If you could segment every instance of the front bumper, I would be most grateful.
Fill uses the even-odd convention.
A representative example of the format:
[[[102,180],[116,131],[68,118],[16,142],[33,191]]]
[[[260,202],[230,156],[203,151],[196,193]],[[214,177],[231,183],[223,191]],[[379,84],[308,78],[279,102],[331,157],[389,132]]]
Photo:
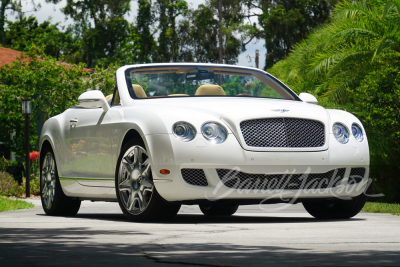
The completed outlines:
[[[369,173],[369,150],[367,141],[360,143],[355,143],[353,139],[347,144],[343,145],[338,143],[333,137],[329,139],[329,149],[323,151],[307,152],[259,152],[247,151],[243,149],[233,134],[229,134],[227,140],[221,144],[212,144],[204,140],[200,133],[192,142],[181,142],[172,135],[168,134],[161,135],[147,135],[145,139],[151,160],[153,177],[157,190],[163,198],[169,201],[209,200],[230,199],[273,199],[351,197],[359,195],[365,190]],[[325,173],[338,168],[345,168],[344,176],[339,186],[309,190],[305,189],[267,189],[261,190],[229,188],[223,184],[217,173],[217,169],[232,169],[251,174],[280,174]],[[202,186],[190,184],[183,179],[181,169],[202,169],[207,179],[207,186]],[[356,184],[348,184],[351,168],[362,167],[366,169],[363,180]],[[170,169],[170,174],[166,175],[160,174],[161,169]]]

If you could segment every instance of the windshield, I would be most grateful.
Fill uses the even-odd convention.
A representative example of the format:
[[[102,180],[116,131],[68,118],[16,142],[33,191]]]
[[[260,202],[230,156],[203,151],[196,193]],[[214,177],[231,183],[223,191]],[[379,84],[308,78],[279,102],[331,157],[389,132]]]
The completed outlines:
[[[127,69],[126,76],[131,98],[148,99],[163,97],[198,97],[202,96],[211,97],[249,97],[270,98],[294,100],[299,100],[297,96],[280,82],[273,77],[260,71],[232,67],[200,66],[178,66],[146,67]]]

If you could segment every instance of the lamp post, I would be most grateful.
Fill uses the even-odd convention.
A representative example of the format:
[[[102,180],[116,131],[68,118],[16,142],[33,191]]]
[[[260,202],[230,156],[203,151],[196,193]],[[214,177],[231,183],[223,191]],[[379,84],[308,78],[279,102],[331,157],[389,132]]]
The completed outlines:
[[[256,68],[259,68],[259,51],[260,50],[256,49],[255,54],[255,58]]]
[[[22,99],[22,110],[23,114],[25,117],[25,155],[26,165],[25,163],[26,168],[25,172],[26,180],[26,198],[30,198],[30,167],[29,146],[29,123],[31,112],[31,99]]]
[[[255,57],[249,56],[251,55],[248,55],[246,56],[248,60],[249,64],[252,60],[253,57],[255,59],[256,68],[259,68],[259,51],[257,48],[255,51]]]

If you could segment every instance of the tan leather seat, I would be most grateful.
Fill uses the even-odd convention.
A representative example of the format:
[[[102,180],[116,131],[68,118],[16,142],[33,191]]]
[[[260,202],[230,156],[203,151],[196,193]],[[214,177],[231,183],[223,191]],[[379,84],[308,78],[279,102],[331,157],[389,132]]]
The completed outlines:
[[[173,97],[180,96],[190,96],[186,94],[171,94],[167,96]]]
[[[111,95],[107,95],[106,98],[105,96],[106,100],[111,107],[111,103],[113,95],[114,94],[109,94]]]
[[[136,96],[139,98],[147,98],[147,96],[144,90],[141,86],[136,84],[132,84],[132,87]]]
[[[226,95],[223,89],[219,85],[205,84],[207,85],[202,85],[197,89],[195,94],[196,96],[205,95],[219,95],[224,96]]]

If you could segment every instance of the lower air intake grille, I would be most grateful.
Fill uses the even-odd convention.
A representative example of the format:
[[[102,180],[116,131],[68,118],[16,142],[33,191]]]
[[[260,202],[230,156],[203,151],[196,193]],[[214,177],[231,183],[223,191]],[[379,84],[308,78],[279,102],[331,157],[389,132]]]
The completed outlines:
[[[291,118],[266,118],[264,119],[258,119],[241,121],[240,126],[244,140],[247,146],[256,147],[284,147],[295,148],[318,147],[322,147],[325,143],[325,131],[324,124],[318,121],[305,119]]]
[[[365,175],[366,168],[352,168],[350,174],[348,182],[348,184],[356,184],[361,182]]]
[[[345,168],[338,168],[325,173],[311,173],[307,175],[299,174],[294,174],[290,175],[286,174],[252,174],[226,169],[217,169],[218,176],[226,187],[238,189],[259,189],[263,190],[270,189],[281,189],[285,190],[302,189],[314,189],[329,188],[337,186],[341,183],[345,173]]]
[[[200,186],[207,186],[208,184],[206,177],[203,170],[202,169],[198,169],[184,168],[186,169],[181,169],[181,173],[183,178],[188,184]]]

